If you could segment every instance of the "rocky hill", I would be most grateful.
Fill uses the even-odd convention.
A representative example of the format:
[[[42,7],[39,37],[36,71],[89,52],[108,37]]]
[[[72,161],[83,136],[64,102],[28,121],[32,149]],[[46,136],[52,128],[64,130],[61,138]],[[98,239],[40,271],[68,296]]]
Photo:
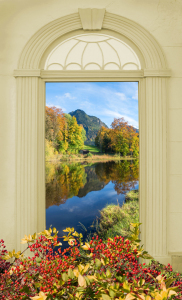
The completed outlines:
[[[99,129],[103,126],[107,128],[108,128],[108,126],[98,118],[94,116],[90,116],[86,114],[83,110],[78,109],[74,111],[69,113],[71,116],[75,116],[78,124],[82,124],[86,132],[86,135],[87,139],[85,143],[86,144],[94,144],[95,142],[95,138]]]

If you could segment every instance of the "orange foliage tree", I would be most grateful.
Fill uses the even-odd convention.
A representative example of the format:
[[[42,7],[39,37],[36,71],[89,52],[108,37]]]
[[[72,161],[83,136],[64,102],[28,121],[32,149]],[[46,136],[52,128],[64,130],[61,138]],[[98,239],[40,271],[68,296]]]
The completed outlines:
[[[100,148],[100,152],[108,152],[110,149],[110,141],[111,143],[110,133],[111,129],[107,128],[103,126],[102,126],[100,130],[99,130],[95,139],[95,144]]]
[[[119,118],[117,119],[115,118],[111,125],[111,129],[110,129],[103,127],[99,130],[97,136],[95,140],[96,145],[100,148],[101,152],[103,151],[106,152],[110,152],[115,151],[113,152],[119,153],[124,156],[129,155],[133,155],[131,156],[137,157],[139,152],[139,136],[135,129],[124,120],[124,118]]]
[[[78,153],[81,148],[82,150],[86,137],[86,133],[82,125],[78,125],[76,118],[71,116],[71,115],[63,113],[62,109],[60,108],[54,107],[50,107],[46,106],[46,110],[45,131],[45,136],[46,140],[52,143],[53,147],[57,150],[62,153]]]
[[[63,112],[61,108],[53,107],[55,106],[51,107],[46,106],[46,111],[45,130],[45,138],[50,141],[50,139],[53,143],[55,148],[58,150],[59,145],[60,143],[63,139],[63,133],[65,126],[65,117]]]

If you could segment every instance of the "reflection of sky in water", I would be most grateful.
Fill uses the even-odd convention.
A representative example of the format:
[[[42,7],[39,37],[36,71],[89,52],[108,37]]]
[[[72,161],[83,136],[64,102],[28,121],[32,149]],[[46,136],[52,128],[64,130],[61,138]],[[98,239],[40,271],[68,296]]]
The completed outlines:
[[[82,229],[79,223],[80,221],[90,232],[89,226],[91,226],[93,222],[99,214],[99,210],[100,210],[108,204],[116,204],[119,202],[120,206],[123,204],[125,196],[124,194],[117,195],[117,193],[114,189],[114,184],[110,181],[102,190],[98,191],[93,191],[89,193],[84,197],[80,198],[75,196],[67,200],[65,204],[62,204],[58,206],[53,206],[49,207],[46,211],[46,228],[49,228],[51,224],[52,227],[56,227],[59,232],[59,237],[63,232],[61,231],[67,227],[74,227],[76,231],[83,233]],[[136,184],[134,189],[138,189],[138,184]]]

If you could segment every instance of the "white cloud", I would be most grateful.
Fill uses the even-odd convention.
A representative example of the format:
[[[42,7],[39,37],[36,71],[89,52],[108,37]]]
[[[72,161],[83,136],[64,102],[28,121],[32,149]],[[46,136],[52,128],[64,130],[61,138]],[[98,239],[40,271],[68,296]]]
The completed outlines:
[[[50,104],[46,104],[46,106],[51,107],[61,108],[63,111],[67,111],[65,110],[67,109],[59,105],[55,104],[51,104],[53,103]]]
[[[120,100],[124,101],[127,100],[126,95],[123,93],[117,93],[119,92],[115,93],[115,95],[119,96]]]
[[[136,90],[134,96],[132,96],[132,99],[137,100],[138,100],[138,90]]]
[[[67,99],[71,99],[72,100],[77,98],[75,97],[73,97],[70,93],[66,93],[62,95],[57,95],[54,97],[58,100],[59,100],[63,101]]]
[[[66,93],[65,92],[64,97],[70,99],[74,99],[76,98],[70,95],[72,94],[68,93]]]
[[[110,116],[114,118],[122,118],[122,117],[126,120],[124,121],[128,121],[128,124],[138,128],[138,122],[136,121],[132,118],[127,115],[123,114],[118,113],[120,112],[113,111],[106,109],[101,113],[106,116]]]

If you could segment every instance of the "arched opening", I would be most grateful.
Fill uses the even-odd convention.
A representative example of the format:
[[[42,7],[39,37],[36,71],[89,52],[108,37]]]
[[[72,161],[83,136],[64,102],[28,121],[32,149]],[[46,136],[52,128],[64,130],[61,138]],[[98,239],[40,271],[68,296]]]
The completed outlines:
[[[117,82],[108,82],[109,76],[105,82],[90,82],[88,77],[87,82],[46,82],[46,127],[46,228],[48,229],[50,225],[57,228],[62,236],[63,234],[62,229],[70,226],[79,231],[80,222],[89,233],[94,227],[90,227],[101,209],[108,203],[113,203],[122,205],[124,203],[125,195],[130,190],[138,188],[138,160],[131,161],[128,151],[126,154],[127,158],[118,157],[114,145],[112,149],[103,145],[99,144],[99,151],[94,142],[97,124],[95,124],[94,134],[90,124],[85,124],[89,118],[93,118],[92,123],[97,118],[98,122],[102,121],[107,131],[108,141],[113,136],[112,132],[111,124],[116,117],[120,122],[122,115],[127,122],[128,120],[133,136],[138,127],[138,82],[121,82],[119,78]],[[81,32],[69,38],[65,35],[63,41],[59,39],[53,49],[50,46],[50,53],[45,55],[43,68],[47,71],[62,71],[63,74],[68,71],[84,71],[134,71],[141,70],[141,64],[137,54],[128,44],[117,37],[112,32],[112,36],[104,33],[102,31],[85,33]],[[87,156],[79,155],[71,143],[65,143],[65,139],[69,141],[70,130],[68,130],[70,122],[66,113],[71,113],[75,113],[79,125],[82,118],[82,123],[86,131],[85,135],[90,140],[84,141],[92,145],[90,156],[94,153],[89,163]],[[51,120],[56,118],[54,112],[58,113],[58,109],[66,124],[66,135],[64,130],[60,130],[60,136],[63,140],[59,140],[53,137],[56,130]],[[125,92],[125,100],[121,97],[121,92]],[[138,203],[136,203],[136,214],[138,217]],[[127,93],[127,89],[133,92],[132,96]],[[131,98],[137,94],[135,101]],[[135,120],[132,117],[132,113],[136,115]],[[132,121],[136,124],[137,128],[133,125]],[[94,147],[99,153],[94,152]],[[51,152],[58,153],[54,156]],[[58,108],[50,108],[55,105]],[[71,188],[76,185],[77,189]],[[107,97],[111,97],[110,102]],[[48,151],[52,156],[48,156]],[[94,98],[98,98],[96,102]],[[132,101],[132,105],[128,104]],[[136,132],[137,142],[138,137]],[[77,103],[77,96],[79,100]],[[103,104],[101,104],[103,97]],[[60,110],[63,108],[64,112]],[[131,112],[126,113],[127,110]]]
[[[100,33],[120,40],[123,46],[128,45],[128,49],[135,52],[139,61],[130,59],[121,65],[118,60],[102,64],[94,61],[88,70],[89,63],[78,64],[80,69],[74,69],[78,62],[72,61],[72,69],[67,69],[71,63],[64,60],[64,67],[58,58],[56,63],[50,60],[52,56],[48,56],[54,48],[65,40],[80,34],[89,34],[82,29],[82,25],[78,14],[67,16],[48,24],[40,30],[32,37],[23,50],[15,76],[17,80],[17,150],[16,158],[17,164],[17,246],[21,237],[28,233],[42,230],[45,225],[45,202],[44,137],[45,82],[68,81],[139,81],[139,124],[140,130],[140,174],[140,220],[143,225],[141,239],[146,249],[157,259],[162,262],[170,262],[167,246],[167,222],[166,169],[166,99],[167,77],[170,76],[162,50],[156,41],[144,28],[132,21],[106,12]],[[22,217],[21,211],[30,211],[26,220]],[[101,69],[96,70],[96,66]],[[46,62],[46,70],[44,68]]]

